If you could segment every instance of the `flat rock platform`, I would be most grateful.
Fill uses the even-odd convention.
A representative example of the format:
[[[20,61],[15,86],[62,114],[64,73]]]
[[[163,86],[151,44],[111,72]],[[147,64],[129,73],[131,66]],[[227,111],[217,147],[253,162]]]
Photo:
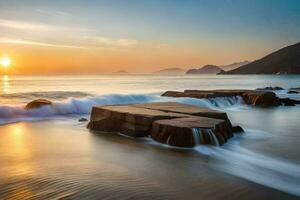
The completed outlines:
[[[233,136],[233,130],[243,130],[232,126],[230,121],[226,113],[213,110],[196,106],[172,102],[158,102],[156,103],[152,103],[125,105],[99,106],[93,107],[88,128],[95,131],[110,132],[118,132],[133,137],[149,137],[161,143],[182,147],[192,147],[199,144],[205,144],[220,145],[224,144],[227,140]]]

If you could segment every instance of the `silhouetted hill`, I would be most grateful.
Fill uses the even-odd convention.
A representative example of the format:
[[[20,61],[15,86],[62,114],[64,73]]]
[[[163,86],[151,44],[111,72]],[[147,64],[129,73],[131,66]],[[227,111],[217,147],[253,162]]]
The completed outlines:
[[[248,64],[227,72],[223,71],[219,74],[300,74],[300,43],[298,43],[293,45],[285,47],[260,59]]]
[[[201,68],[197,69],[190,69],[185,73],[188,74],[215,74],[219,73],[222,69],[219,67],[215,65],[206,65]]]
[[[226,71],[232,70],[238,68],[247,64],[251,63],[251,61],[246,61],[248,60],[240,62],[235,62],[231,64],[219,66],[221,68]]]

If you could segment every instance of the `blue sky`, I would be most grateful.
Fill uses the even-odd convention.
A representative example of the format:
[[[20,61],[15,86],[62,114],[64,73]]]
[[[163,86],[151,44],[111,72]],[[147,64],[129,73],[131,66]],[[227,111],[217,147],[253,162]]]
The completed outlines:
[[[216,63],[258,58],[272,51],[287,45],[299,42],[300,34],[300,1],[296,0],[195,0],[150,0],[146,1],[138,0],[114,0],[110,1],[90,0],[40,1],[18,0],[0,0],[0,40],[9,43],[9,41],[29,41],[29,43],[23,42],[23,45],[49,44],[74,47],[92,45],[96,37],[98,42],[95,47],[105,42],[105,46],[120,44],[124,46],[138,43],[148,47],[152,45],[169,46],[186,49],[193,54],[200,54],[205,57],[205,53],[210,59],[217,58],[209,54],[218,53],[221,58]],[[52,30],[56,27],[57,31],[49,32],[39,32],[39,28],[48,28]],[[75,36],[85,37],[89,39],[81,40]],[[33,28],[26,31],[26,26]],[[235,59],[233,55],[237,55]]]

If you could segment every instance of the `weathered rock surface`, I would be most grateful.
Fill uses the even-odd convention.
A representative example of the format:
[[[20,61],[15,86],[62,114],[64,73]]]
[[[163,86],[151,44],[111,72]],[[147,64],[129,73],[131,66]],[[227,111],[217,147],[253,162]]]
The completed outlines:
[[[192,147],[198,144],[209,144],[220,145],[226,143],[227,139],[233,136],[230,128],[228,124],[223,120],[204,117],[189,117],[187,118],[179,118],[168,120],[160,120],[154,121],[153,126],[151,133],[151,137],[155,140],[160,142],[174,146],[187,147]]]
[[[246,92],[241,95],[246,103],[250,105],[257,106],[269,107],[273,106],[277,106],[281,105],[280,99],[277,97],[275,93],[271,92],[260,92],[252,91],[250,92]]]
[[[105,106],[99,107],[93,107],[88,128],[95,131],[114,132],[119,132],[134,137],[150,137],[159,142],[175,146],[186,147],[191,147],[197,144],[209,144],[220,145],[225,143],[233,134],[232,127],[226,113],[190,105],[172,102],[159,102],[157,103],[151,103],[128,105]]]
[[[205,117],[209,117],[211,118],[228,120],[228,117],[226,113],[202,107],[185,104],[174,102],[158,102],[154,103],[146,103],[133,105],[136,107],[147,108],[147,109],[164,111],[165,112],[179,113],[183,114],[199,116]]]
[[[40,108],[40,107],[48,105],[52,105],[52,102],[48,100],[44,99],[38,99],[33,101],[32,101],[28,103],[25,107],[25,109],[33,109]]]
[[[90,122],[87,127],[93,130],[112,132],[121,132],[124,134],[134,137],[143,137],[148,136],[153,122],[154,120],[165,119],[169,119],[181,117],[186,117],[186,115],[178,113],[164,112],[158,110],[154,110],[148,109],[141,107],[137,107],[133,105],[120,105],[116,106],[111,106],[93,107],[92,110]]]

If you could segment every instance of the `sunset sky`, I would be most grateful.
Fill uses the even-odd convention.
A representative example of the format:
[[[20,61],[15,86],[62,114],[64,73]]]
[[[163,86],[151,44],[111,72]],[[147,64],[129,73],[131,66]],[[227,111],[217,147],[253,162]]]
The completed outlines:
[[[283,47],[300,41],[300,1],[294,0],[250,0],[246,1],[234,0],[144,0],[115,0],[111,1],[81,0],[50,1],[18,0],[0,0],[0,57],[9,57],[12,63],[8,73],[15,74],[82,74],[109,73],[124,70],[134,73],[146,73],[169,67],[178,67],[182,68],[199,67],[205,64],[214,64],[221,65],[244,60],[255,60],[266,54]]]

